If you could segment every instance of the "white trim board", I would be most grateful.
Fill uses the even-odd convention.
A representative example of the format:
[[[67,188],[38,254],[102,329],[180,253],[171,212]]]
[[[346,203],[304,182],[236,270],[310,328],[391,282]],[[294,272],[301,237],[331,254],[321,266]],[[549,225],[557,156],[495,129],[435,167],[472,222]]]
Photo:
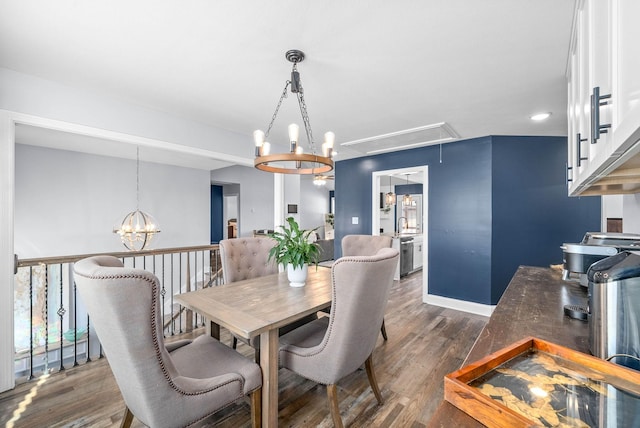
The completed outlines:
[[[483,304],[461,300],[440,296],[428,294],[428,295],[423,296],[423,302],[429,304],[447,308],[489,317],[491,316],[496,306],[492,305]]]
[[[15,383],[14,374],[14,322],[13,318],[14,310],[14,237],[13,233],[14,213],[15,146],[14,142],[15,130],[14,122],[10,115],[0,109],[0,236],[3,236],[0,240],[0,328],[3,332],[0,336],[0,392],[14,388]]]

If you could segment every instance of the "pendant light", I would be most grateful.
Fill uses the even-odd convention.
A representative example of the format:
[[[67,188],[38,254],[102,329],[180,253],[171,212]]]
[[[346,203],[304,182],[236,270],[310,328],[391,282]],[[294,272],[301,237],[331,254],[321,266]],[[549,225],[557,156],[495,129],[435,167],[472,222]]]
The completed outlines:
[[[385,205],[388,206],[395,205],[396,201],[396,196],[394,192],[393,192],[391,180],[391,174],[389,177],[389,192],[385,194]]]
[[[126,248],[131,251],[139,251],[143,250],[149,246],[153,237],[160,231],[159,227],[153,216],[139,209],[139,172],[140,168],[139,151],[139,146],[136,150],[136,210],[127,214],[119,225],[114,226],[113,233],[117,233],[120,237],[121,241]]]
[[[402,201],[403,205],[410,205],[412,202],[412,198],[410,194],[409,195],[408,190],[407,188],[407,192],[403,197]],[[406,175],[407,185],[409,185],[409,183],[408,178],[409,174],[404,174]]]

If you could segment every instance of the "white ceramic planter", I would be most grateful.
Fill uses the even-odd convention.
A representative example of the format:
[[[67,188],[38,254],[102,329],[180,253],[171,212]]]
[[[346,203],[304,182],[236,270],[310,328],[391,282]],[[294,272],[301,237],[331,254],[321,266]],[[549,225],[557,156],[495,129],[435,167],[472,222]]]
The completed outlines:
[[[303,265],[303,267],[294,269],[292,265],[288,263],[287,268],[287,273],[290,284],[288,284],[292,287],[304,287],[308,272],[308,265]]]

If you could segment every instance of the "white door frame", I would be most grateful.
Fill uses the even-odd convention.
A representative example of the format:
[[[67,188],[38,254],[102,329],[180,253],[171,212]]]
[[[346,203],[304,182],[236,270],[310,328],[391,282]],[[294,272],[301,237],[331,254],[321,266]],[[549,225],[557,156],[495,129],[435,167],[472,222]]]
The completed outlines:
[[[422,229],[423,241],[423,296],[422,300],[426,303],[428,292],[428,250],[429,246],[428,235],[428,194],[429,184],[428,165],[417,166],[397,169],[378,171],[372,172],[372,205],[371,209],[372,217],[372,235],[379,235],[380,225],[380,210],[379,205],[380,183],[380,177],[391,175],[399,175],[411,172],[423,172],[423,194],[422,201],[423,225]]]
[[[0,337],[0,392],[11,389],[15,386],[14,363],[14,278],[14,232],[15,174],[15,122],[11,116],[4,111],[0,111],[0,247],[0,329],[2,333]]]

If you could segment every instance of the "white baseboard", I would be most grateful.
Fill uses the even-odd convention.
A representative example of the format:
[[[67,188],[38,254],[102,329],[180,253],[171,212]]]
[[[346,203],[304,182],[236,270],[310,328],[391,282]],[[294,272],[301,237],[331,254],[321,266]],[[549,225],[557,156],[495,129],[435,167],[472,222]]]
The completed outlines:
[[[460,300],[441,296],[433,295],[423,296],[423,302],[429,304],[475,314],[490,317],[495,308],[495,305],[490,305]]]

